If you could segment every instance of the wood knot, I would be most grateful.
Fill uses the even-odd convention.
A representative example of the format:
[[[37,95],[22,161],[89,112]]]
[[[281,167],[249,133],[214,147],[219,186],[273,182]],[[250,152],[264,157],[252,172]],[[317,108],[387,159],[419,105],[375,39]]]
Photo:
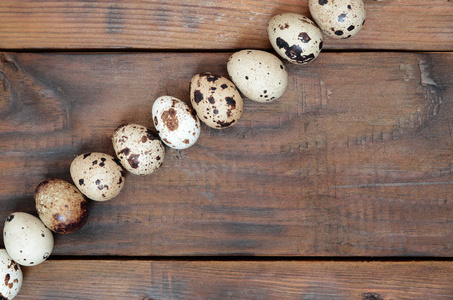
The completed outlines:
[[[3,65],[4,64],[5,66],[9,66],[16,72],[20,70],[19,66],[18,65],[13,58],[9,55],[5,53],[2,53],[0,59]]]

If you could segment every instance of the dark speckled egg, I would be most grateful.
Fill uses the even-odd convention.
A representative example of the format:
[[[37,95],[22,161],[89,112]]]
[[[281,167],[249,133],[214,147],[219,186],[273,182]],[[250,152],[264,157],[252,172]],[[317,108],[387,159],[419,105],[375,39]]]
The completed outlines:
[[[122,125],[116,129],[112,137],[112,144],[118,159],[126,170],[136,175],[147,175],[152,173],[162,165],[165,155],[165,147],[155,134],[145,127],[137,124],[125,124],[127,125]]]
[[[292,13],[284,13],[274,16],[270,21],[268,27],[268,33],[271,44],[276,52],[283,58],[294,64],[307,64],[316,58],[322,50],[323,40],[322,32],[316,24],[311,20],[303,15]]]
[[[366,15],[365,6],[363,0],[309,0],[309,10],[314,20],[327,36],[338,39],[343,39],[352,37],[360,31],[365,23]]]
[[[125,180],[125,173],[117,159],[105,153],[93,152],[78,155],[72,162],[70,168],[70,173],[73,181],[77,188],[89,199],[97,201],[104,201],[111,200],[119,194],[124,186]]]
[[[152,115],[154,125],[160,138],[168,147],[179,150],[186,149],[194,145],[197,141],[200,135],[201,131],[200,121],[195,111],[184,102],[172,96],[161,96],[153,102]]]
[[[5,279],[0,281],[0,299],[13,299],[19,292],[21,288],[23,281],[23,275],[20,266],[14,262],[5,249],[0,249],[0,278]]]
[[[56,233],[68,234],[80,229],[86,223],[88,216],[88,212],[87,201],[83,195],[75,186],[63,180],[57,179],[45,179],[37,187],[34,194],[35,203],[38,214],[42,222],[51,230]]]
[[[209,127],[217,129],[224,129],[233,126],[241,117],[243,113],[243,100],[239,92],[236,87],[231,81],[224,77],[207,72],[193,76],[190,86],[191,103],[197,114],[200,120],[204,122]]]

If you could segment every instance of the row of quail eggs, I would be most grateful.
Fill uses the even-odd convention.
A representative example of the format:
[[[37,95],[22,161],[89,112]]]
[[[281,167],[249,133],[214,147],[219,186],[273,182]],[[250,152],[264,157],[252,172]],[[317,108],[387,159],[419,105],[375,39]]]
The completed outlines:
[[[26,266],[35,266],[43,262],[50,256],[54,244],[53,233],[69,234],[79,229],[86,223],[88,216],[88,205],[87,198],[96,201],[105,201],[113,199],[121,192],[125,183],[125,173],[124,169],[135,175],[150,175],[161,166],[165,158],[165,149],[164,144],[171,148],[180,150],[188,148],[195,144],[200,136],[201,128],[201,121],[211,128],[220,129],[228,128],[236,124],[243,114],[244,102],[241,94],[251,100],[258,102],[269,102],[281,97],[287,87],[288,75],[285,66],[279,58],[268,52],[257,50],[242,50],[231,55],[227,64],[227,70],[231,80],[226,77],[207,72],[198,74],[192,77],[189,89],[192,108],[184,102],[172,96],[163,96],[155,100],[151,110],[152,121],[158,135],[144,126],[136,124],[125,124],[116,129],[111,139],[116,158],[105,153],[92,152],[79,155],[71,163],[70,172],[74,185],[61,179],[46,179],[37,186],[34,195],[35,203],[39,218],[25,212],[16,212],[9,215],[4,225],[3,236],[5,248],[0,250],[0,276],[5,279],[0,288],[0,299],[13,299],[19,291],[22,284],[23,276],[19,265]],[[315,59],[323,48],[323,34],[333,38],[348,38],[358,33],[365,22],[365,8],[362,0],[309,0],[309,10],[315,22],[305,16],[293,13],[285,13],[274,16],[269,22],[268,33],[271,45],[282,58],[294,64],[305,64]]]

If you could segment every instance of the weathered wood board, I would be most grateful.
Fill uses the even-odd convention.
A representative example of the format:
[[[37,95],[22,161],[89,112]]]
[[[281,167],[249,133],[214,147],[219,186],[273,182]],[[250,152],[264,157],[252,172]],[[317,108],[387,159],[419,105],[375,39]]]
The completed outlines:
[[[267,104],[253,103],[247,99],[243,119],[231,129],[219,131],[203,126],[201,137],[196,145],[185,151],[168,150],[163,167],[148,177],[127,176],[125,189],[116,199],[103,203],[92,202],[89,220],[85,227],[75,234],[56,237],[54,255],[122,255],[127,256],[170,255],[359,256],[453,256],[453,190],[452,83],[453,53],[361,53],[325,53],[307,67],[287,65],[290,76],[289,88],[281,99]],[[113,154],[110,137],[117,125],[130,122],[151,126],[150,112],[153,101],[166,93],[188,102],[188,83],[196,72],[210,71],[226,76],[226,61],[231,53],[177,53],[72,53],[5,53],[1,54],[0,127],[0,220],[15,210],[34,213],[33,190],[39,182],[49,176],[70,180],[69,165],[75,156],[87,151],[102,151]]]
[[[66,261],[48,261],[44,264],[24,270],[26,283],[16,299],[175,299],[276,299],[347,300],[351,299],[370,300],[399,299],[451,299],[453,294],[453,267],[451,262],[306,262],[293,261],[289,262],[181,261],[150,261],[68,260]]]
[[[453,3],[449,0],[364,0],[368,14],[365,28],[356,36],[346,40],[325,39],[321,56],[306,67],[286,64],[290,80],[286,94],[275,102],[263,104],[246,101],[244,117],[232,128],[219,131],[204,126],[198,143],[185,151],[167,150],[164,164],[154,175],[143,177],[128,175],[124,191],[111,202],[90,202],[90,216],[85,228],[71,235],[55,235],[55,249],[49,260],[38,266],[23,268],[25,281],[17,299],[348,299],[376,300],[405,299],[453,299],[453,73]],[[153,100],[162,95],[171,95],[188,102],[189,79],[198,72],[210,71],[225,76],[228,56],[239,48],[271,49],[266,30],[268,21],[277,13],[292,12],[309,15],[308,1],[279,0],[275,1],[165,1],[145,0],[117,1],[98,0],[64,1],[0,0],[0,94],[0,221],[15,210],[36,214],[32,192],[41,180],[52,176],[70,181],[69,166],[75,155],[93,150],[114,154],[110,138],[117,125],[132,122],[152,127],[150,115]],[[372,256],[381,261],[361,263],[353,257],[370,261]]]
[[[308,1],[295,1],[291,0],[265,1],[252,0],[242,1],[200,1],[196,0],[182,1],[158,1],[152,0],[110,1],[103,0],[65,1],[1,0],[0,5],[0,49],[108,49],[115,48],[138,49],[210,49],[271,48],[266,30],[269,20],[276,14],[284,12],[293,12],[309,16]],[[325,39],[325,49],[367,49],[449,51],[453,51],[453,4],[448,0],[433,0],[387,1],[365,0],[367,19],[365,27],[359,35],[348,40]]]

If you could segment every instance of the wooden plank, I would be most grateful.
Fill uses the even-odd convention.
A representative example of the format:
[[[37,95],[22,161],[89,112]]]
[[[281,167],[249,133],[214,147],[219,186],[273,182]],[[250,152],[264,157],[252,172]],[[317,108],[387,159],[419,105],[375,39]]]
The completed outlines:
[[[268,21],[276,14],[284,12],[292,12],[309,15],[308,1],[295,1],[289,0],[267,1],[251,0],[236,2],[226,0],[216,1],[201,1],[197,0],[179,1],[136,0],[118,2],[102,0],[91,1],[63,1],[3,0],[0,4],[0,49],[104,49],[117,48],[140,49],[208,49],[271,48],[266,31]],[[441,0],[379,1],[365,0],[368,18],[363,31],[356,37],[346,40],[325,39],[325,49],[448,50],[453,50],[453,6],[450,1]]]
[[[266,104],[246,102],[244,118],[231,129],[220,131],[203,127],[198,143],[186,151],[168,150],[163,167],[149,177],[127,176],[125,188],[118,198],[106,203],[91,203],[89,220],[84,228],[75,234],[57,237],[54,255],[170,255],[407,256],[453,256],[453,250],[453,153],[452,149],[453,103],[453,53],[326,53],[311,65],[304,67],[288,65],[290,84],[282,99]],[[19,54],[5,53],[1,56],[0,141],[0,220],[13,211],[34,211],[32,194],[37,184],[48,176],[69,180],[69,166],[75,155],[88,151],[101,151],[113,154],[110,137],[117,125],[130,122],[151,126],[150,112],[153,100],[166,93],[188,101],[188,83],[195,73],[205,71],[226,75],[226,62],[230,53],[207,54],[175,53],[93,54]]]
[[[49,261],[39,266],[26,269],[24,285],[17,299],[183,299],[333,299],[337,300],[346,299],[381,300],[388,299],[453,299],[453,262],[260,262],[232,262],[136,261],[104,261],[64,260],[62,261]]]

